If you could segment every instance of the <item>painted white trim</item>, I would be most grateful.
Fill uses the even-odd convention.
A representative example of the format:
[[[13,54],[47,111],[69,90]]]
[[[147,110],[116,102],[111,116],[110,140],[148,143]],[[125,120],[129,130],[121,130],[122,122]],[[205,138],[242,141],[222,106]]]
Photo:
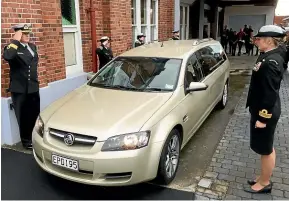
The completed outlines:
[[[174,11],[174,30],[180,30],[180,0],[175,0]]]
[[[159,8],[159,1],[158,0],[154,0],[156,1],[156,27],[155,40],[158,40],[159,36],[158,38],[159,22],[158,24],[159,20],[159,16],[158,18],[159,10],[158,12]]]
[[[62,27],[64,33],[75,33],[75,43],[76,61],[77,65],[66,66],[66,77],[70,77],[78,73],[84,72],[83,71],[83,64],[82,45],[81,29],[80,20],[79,1],[80,0],[75,0],[75,4],[76,20],[76,25],[66,25]]]
[[[68,93],[81,86],[87,82],[87,73],[81,73],[72,77],[68,78],[50,83],[49,82],[48,86],[40,89],[40,106],[41,111],[49,105],[58,99],[64,96]],[[12,102],[10,97],[6,98],[1,98],[1,121],[2,125],[1,130],[1,145],[5,144],[10,145],[20,142],[19,130],[14,110],[10,110],[10,105]]]
[[[189,19],[190,13],[189,15],[190,9],[190,8],[189,4],[186,4],[182,3],[181,2],[180,7],[182,7],[182,14],[180,10],[180,15],[182,15],[182,23],[180,20],[180,24],[181,34],[180,36],[181,40],[187,40],[189,37]],[[185,22],[186,17],[185,14],[185,10],[187,10],[187,22]],[[187,25],[187,27],[184,26]]]

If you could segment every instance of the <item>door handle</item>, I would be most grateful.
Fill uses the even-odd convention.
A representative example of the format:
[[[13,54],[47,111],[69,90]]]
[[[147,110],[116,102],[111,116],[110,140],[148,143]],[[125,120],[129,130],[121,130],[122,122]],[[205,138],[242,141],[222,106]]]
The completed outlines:
[[[186,114],[183,118],[183,122],[186,122],[188,120],[188,116]]]

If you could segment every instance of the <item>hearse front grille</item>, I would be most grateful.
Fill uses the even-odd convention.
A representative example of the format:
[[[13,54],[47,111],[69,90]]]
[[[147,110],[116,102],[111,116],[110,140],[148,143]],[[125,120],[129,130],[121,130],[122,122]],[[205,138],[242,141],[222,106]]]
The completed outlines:
[[[79,134],[74,133],[70,132],[62,131],[50,128],[49,131],[50,136],[57,139],[64,141],[64,137],[68,134],[72,134],[74,137],[74,144],[92,145],[94,145],[97,139],[97,137],[90,136]]]

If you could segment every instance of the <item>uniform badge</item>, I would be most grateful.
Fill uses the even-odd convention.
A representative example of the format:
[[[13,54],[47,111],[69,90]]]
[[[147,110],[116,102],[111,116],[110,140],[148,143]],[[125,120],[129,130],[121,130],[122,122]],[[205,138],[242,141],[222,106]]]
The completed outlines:
[[[253,68],[254,71],[258,71],[262,63],[263,62],[259,62],[255,64]]]

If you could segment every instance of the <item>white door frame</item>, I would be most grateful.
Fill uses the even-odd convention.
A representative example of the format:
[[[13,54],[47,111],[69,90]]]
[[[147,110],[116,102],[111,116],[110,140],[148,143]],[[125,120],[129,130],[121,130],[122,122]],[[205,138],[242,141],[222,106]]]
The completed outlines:
[[[182,3],[181,2],[180,7],[183,7],[182,14],[180,10],[180,15],[182,15],[182,22],[180,22],[180,26],[181,32],[180,38],[183,40],[187,40],[189,37],[189,22],[190,10],[190,6],[191,5]],[[187,22],[185,22],[186,17],[185,14],[185,8],[187,8]],[[185,24],[187,25],[185,29]],[[181,21],[181,18],[180,19]]]
[[[80,17],[79,4],[79,0],[75,0],[75,4],[76,20],[76,25],[66,25],[62,27],[63,29],[63,33],[74,33],[75,39],[75,43],[76,61],[76,65],[66,66],[66,77],[69,77],[75,75],[75,74],[83,72],[83,64],[82,45],[81,30]],[[96,50],[91,50],[94,51]]]

